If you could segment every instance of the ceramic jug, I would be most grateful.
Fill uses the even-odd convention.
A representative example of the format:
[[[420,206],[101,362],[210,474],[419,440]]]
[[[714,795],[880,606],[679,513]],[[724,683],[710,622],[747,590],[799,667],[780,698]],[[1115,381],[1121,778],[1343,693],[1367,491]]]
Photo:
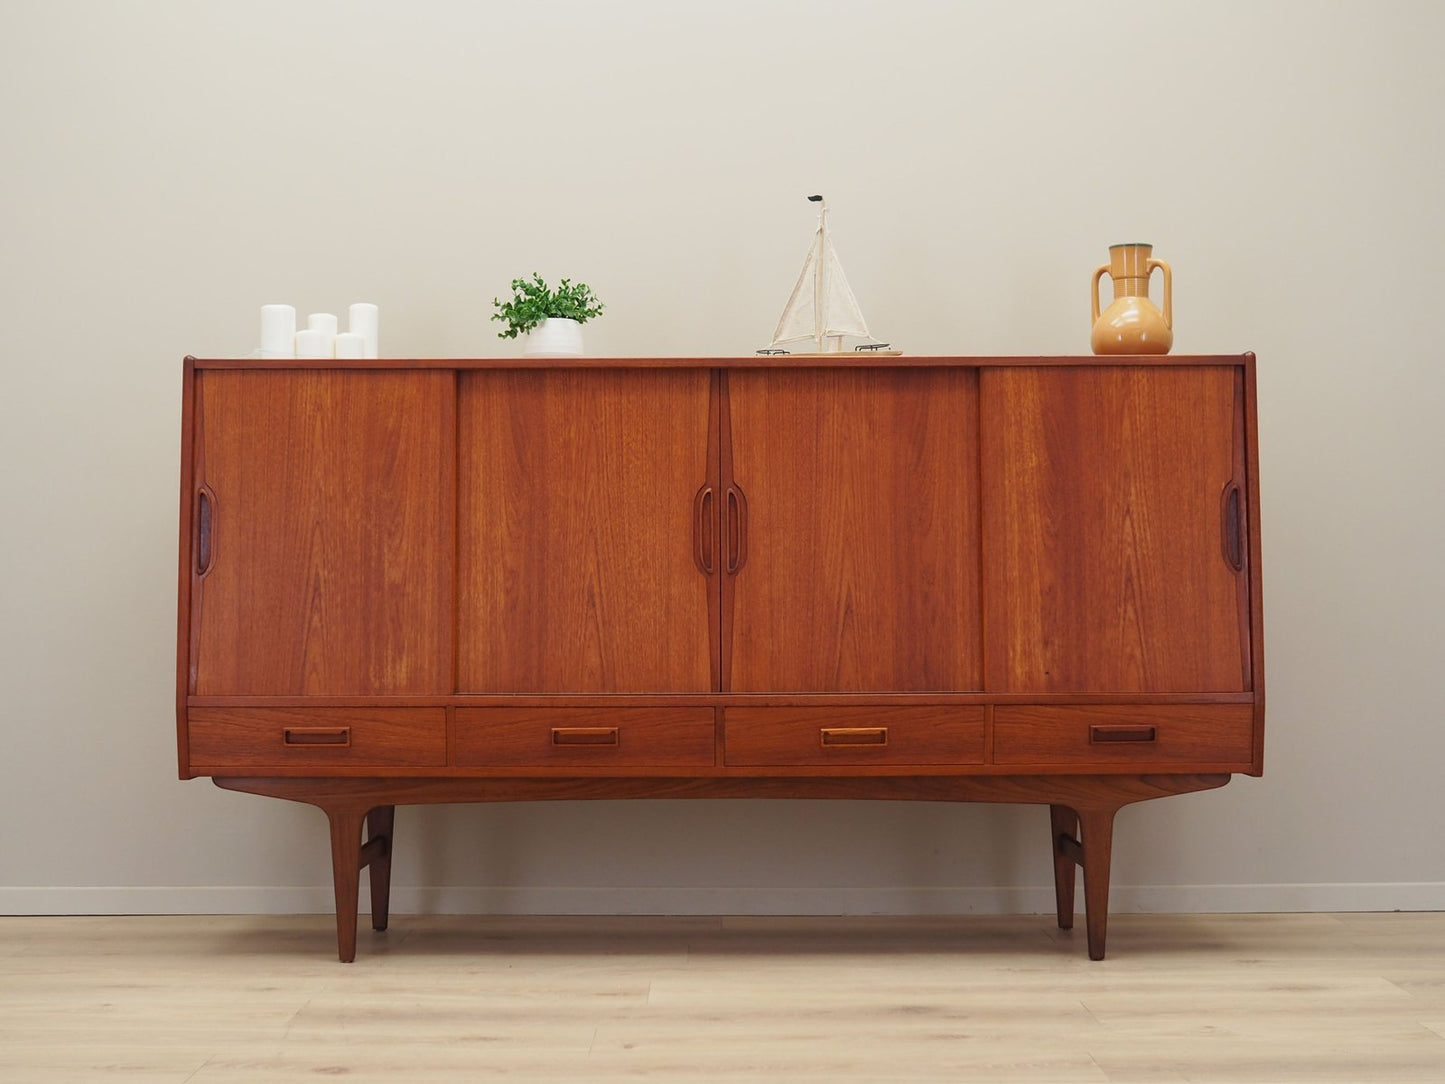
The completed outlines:
[[[1151,258],[1152,244],[1134,243],[1109,246],[1110,262],[1097,268],[1093,274],[1091,292],[1093,322],[1091,343],[1094,354],[1167,354],[1172,345],[1172,274],[1169,265],[1161,260]],[[1149,277],[1156,267],[1163,272],[1163,313],[1148,298]],[[1100,314],[1099,281],[1106,272],[1113,280],[1115,295],[1113,302]]]

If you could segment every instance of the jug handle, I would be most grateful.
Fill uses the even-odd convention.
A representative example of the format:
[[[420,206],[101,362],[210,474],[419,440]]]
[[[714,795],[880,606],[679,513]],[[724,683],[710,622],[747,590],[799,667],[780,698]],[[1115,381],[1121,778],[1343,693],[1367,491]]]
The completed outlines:
[[[1150,258],[1147,262],[1147,268],[1150,273],[1157,267],[1162,270],[1164,290],[1163,299],[1163,315],[1166,323],[1172,330],[1172,273],[1169,264],[1161,260]]]
[[[1100,317],[1099,284],[1103,275],[1109,271],[1110,265],[1105,264],[1098,267],[1093,274],[1091,285],[1092,320],[1096,324]]]

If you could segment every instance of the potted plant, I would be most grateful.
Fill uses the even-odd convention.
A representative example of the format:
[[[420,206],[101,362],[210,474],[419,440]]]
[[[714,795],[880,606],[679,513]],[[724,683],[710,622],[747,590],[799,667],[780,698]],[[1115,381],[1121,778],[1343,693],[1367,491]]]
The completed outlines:
[[[494,305],[498,310],[491,318],[507,325],[498,335],[504,339],[526,335],[525,354],[535,356],[580,356],[582,352],[581,324],[601,314],[604,308],[589,286],[583,283],[574,284],[564,277],[554,291],[538,273],[534,272],[530,280],[520,278],[512,280],[513,297],[506,302],[494,297]]]

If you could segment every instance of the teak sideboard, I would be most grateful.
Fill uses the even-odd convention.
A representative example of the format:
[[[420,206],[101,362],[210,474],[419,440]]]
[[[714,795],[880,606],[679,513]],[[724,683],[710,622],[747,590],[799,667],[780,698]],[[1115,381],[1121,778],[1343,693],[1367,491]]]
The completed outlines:
[[[1082,866],[1089,956],[1104,956],[1113,816],[1126,803],[1221,786],[1235,773],[1262,773],[1264,713],[1254,358],[1249,355],[1155,357],[799,357],[318,361],[185,360],[177,708],[180,776],[211,776],[219,787],[316,804],[329,817],[340,958],[355,957],[360,870],[369,865],[373,927],[386,928],[395,805],[572,799],[764,797],[1016,802],[1048,805],[1059,926],[1073,925],[1076,867]]]

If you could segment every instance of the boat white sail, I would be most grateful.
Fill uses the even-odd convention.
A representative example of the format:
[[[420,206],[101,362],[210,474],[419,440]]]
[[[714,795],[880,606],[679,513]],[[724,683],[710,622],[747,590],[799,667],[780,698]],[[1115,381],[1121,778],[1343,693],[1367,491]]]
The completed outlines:
[[[821,204],[817,228],[798,279],[778,324],[770,348],[811,339],[816,343],[819,352],[841,352],[843,336],[871,338],[859,305],[848,283],[827,230],[827,205],[821,196],[809,196],[810,200]]]

